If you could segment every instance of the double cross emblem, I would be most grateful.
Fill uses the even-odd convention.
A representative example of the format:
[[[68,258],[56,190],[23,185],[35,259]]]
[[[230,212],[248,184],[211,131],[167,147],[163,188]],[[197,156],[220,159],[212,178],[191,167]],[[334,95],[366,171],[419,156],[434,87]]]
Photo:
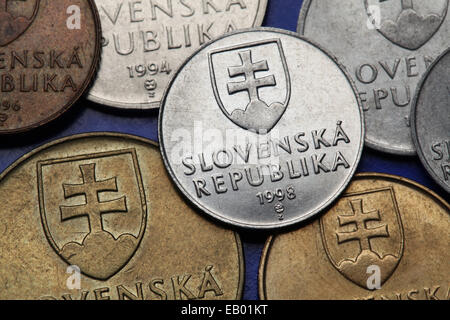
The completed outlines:
[[[253,131],[259,134],[268,134],[280,120],[286,110],[290,97],[290,79],[285,56],[279,39],[271,39],[252,43],[239,45],[229,48],[219,49],[209,54],[210,72],[215,96],[219,106],[224,114],[234,123],[243,129]],[[232,81],[239,77],[244,79],[238,81]],[[235,63],[239,59],[241,63]]]

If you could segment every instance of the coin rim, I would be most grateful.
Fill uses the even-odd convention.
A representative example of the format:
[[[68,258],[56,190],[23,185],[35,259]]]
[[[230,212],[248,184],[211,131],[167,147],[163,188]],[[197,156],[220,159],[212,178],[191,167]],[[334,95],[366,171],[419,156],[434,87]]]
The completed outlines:
[[[288,227],[309,219],[322,211],[333,203],[344,191],[352,179],[360,162],[364,145],[365,128],[362,107],[362,103],[355,84],[347,70],[332,54],[315,42],[300,35],[294,32],[271,27],[260,27],[254,28],[241,29],[224,35],[205,44],[199,48],[184,62],[173,76],[165,90],[159,114],[158,123],[158,136],[160,143],[161,153],[166,168],[172,180],[189,202],[199,209],[204,213],[218,221],[231,226],[251,230],[275,230]],[[170,89],[180,73],[189,62],[199,53],[209,46],[223,39],[239,34],[251,32],[267,32],[278,33],[296,38],[305,42],[314,47],[334,62],[338,68],[343,73],[354,93],[357,102],[360,119],[361,130],[359,138],[360,142],[355,163],[349,174],[337,192],[333,194],[316,209],[308,214],[292,220],[290,222],[266,224],[259,225],[252,223],[243,223],[230,219],[223,215],[219,215],[208,209],[190,195],[181,184],[176,177],[169,163],[167,155],[164,146],[163,132],[162,125],[165,108],[165,104]]]
[[[98,66],[99,66],[101,50],[101,27],[99,14],[96,6],[93,0],[84,0],[87,1],[93,15],[94,25],[95,44],[94,55],[89,72],[84,81],[77,94],[72,97],[69,102],[65,104],[54,113],[50,116],[36,123],[34,123],[28,126],[15,129],[11,129],[5,130],[0,129],[0,136],[4,135],[8,135],[26,132],[35,129],[44,125],[58,118],[67,111],[81,98],[92,83],[91,83],[97,71]],[[39,100],[40,96],[39,98],[35,100]]]
[[[89,91],[86,97],[89,101],[109,107],[116,109],[123,110],[121,109],[130,110],[151,110],[160,108],[163,99],[156,101],[148,103],[132,103],[118,102],[107,99],[94,95]],[[266,14],[268,0],[259,0],[259,4],[256,15],[254,20],[253,27],[261,26]],[[177,73],[177,69],[181,68],[181,64],[180,66],[176,68],[174,73],[170,76],[165,89],[163,91],[163,95],[168,85],[171,81],[171,78]],[[216,38],[212,39],[215,40]]]
[[[416,150],[408,150],[397,148],[389,147],[383,144],[383,145],[379,144],[379,143],[368,138],[366,133],[365,141],[365,145],[370,148],[377,151],[394,155],[409,156],[413,156],[417,155]],[[297,31],[300,35],[305,36],[304,34],[305,22],[311,5],[313,0],[304,0],[300,13],[297,26]],[[351,79],[353,80],[353,76]]]
[[[422,92],[422,89],[426,82],[429,76],[435,68],[438,63],[448,54],[450,55],[450,46],[431,64],[427,71],[423,76],[420,81],[416,91],[413,99],[410,118],[411,118],[411,130],[414,144],[416,148],[420,161],[434,181],[448,193],[450,193],[450,186],[446,185],[438,175],[434,171],[426,159],[423,149],[419,141],[417,129],[417,115],[416,115],[418,103]]]
[[[44,144],[36,148],[20,157],[7,167],[4,171],[0,173],[0,183],[14,170],[20,166],[26,161],[29,160],[37,154],[48,149],[68,142],[93,138],[113,138],[122,139],[126,141],[129,140],[149,145],[159,152],[159,145],[158,143],[146,138],[134,135],[115,132],[93,132],[70,135]],[[236,296],[236,300],[240,300],[243,296],[243,291],[245,283],[245,274],[246,270],[244,261],[243,246],[240,236],[236,231],[230,230],[234,233],[237,249],[239,270],[238,281],[239,281]],[[173,187],[180,197],[183,202],[184,198],[171,181]],[[195,214],[199,214],[195,208],[190,207]],[[189,203],[187,203],[188,207]]]
[[[390,174],[371,172],[367,172],[365,173],[359,173],[355,175],[353,182],[360,180],[368,179],[387,180],[393,180],[395,183],[405,185],[413,189],[418,189],[418,191],[423,193],[436,201],[441,204],[450,211],[450,204],[446,202],[443,198],[433,191],[417,182],[400,176]],[[266,287],[266,283],[265,279],[266,275],[266,270],[271,249],[273,244],[275,240],[279,235],[271,235],[267,240],[264,246],[260,263],[258,271],[258,292],[260,300],[268,300],[267,296]],[[323,212],[323,214],[327,214],[328,212]],[[316,221],[312,221],[311,224],[315,222]],[[300,230],[296,230],[295,232]]]

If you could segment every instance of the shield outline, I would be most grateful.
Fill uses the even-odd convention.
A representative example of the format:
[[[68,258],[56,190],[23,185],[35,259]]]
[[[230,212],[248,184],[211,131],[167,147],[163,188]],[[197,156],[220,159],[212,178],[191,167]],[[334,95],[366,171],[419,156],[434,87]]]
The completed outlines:
[[[390,271],[390,275],[380,284],[386,283],[395,272],[403,256],[404,250],[404,244],[405,240],[403,226],[398,205],[393,187],[391,186],[382,188],[363,191],[344,194],[341,199],[357,196],[362,196],[367,194],[371,194],[377,192],[384,192],[388,191],[391,196],[392,202],[396,216],[401,238],[400,247],[399,251],[397,252],[398,258],[396,266]],[[360,285],[339,270],[338,264],[334,261],[330,252],[325,236],[325,232],[323,220],[323,215],[319,220],[319,225],[322,242],[324,248],[328,259],[336,270],[347,279],[353,283],[361,287]],[[363,286],[362,288],[369,290],[369,289]]]
[[[38,161],[37,164],[38,192],[41,221],[44,231],[45,236],[56,253],[63,261],[70,265],[70,262],[65,259],[60,253],[60,250],[53,238],[48,226],[45,209],[44,192],[42,169],[44,166],[62,163],[105,158],[118,155],[131,154],[133,161],[133,165],[136,176],[140,196],[142,213],[141,225],[137,239],[136,246],[127,261],[124,261],[123,265],[119,268],[106,279],[100,279],[103,280],[107,280],[123,269],[134,256],[139,247],[144,235],[147,223],[147,204],[143,184],[142,176],[137,156],[136,149],[132,148],[130,149],[126,149],[89,154],[73,156],[64,158],[51,159]],[[87,274],[80,268],[81,273],[91,278],[98,279],[94,276]]]
[[[446,0],[446,7],[443,13],[441,23],[438,28],[436,28],[432,34],[428,39],[428,40],[423,43],[417,48],[409,48],[395,42],[386,36],[380,29],[376,28],[377,32],[383,36],[386,39],[397,46],[409,50],[414,51],[419,49],[423,46],[434,37],[434,36],[439,30],[442,26],[448,13],[449,3],[450,5],[450,0]],[[368,0],[364,0],[365,9],[367,16],[368,14],[369,19],[373,18],[369,12],[369,5]]]
[[[30,22],[26,28],[19,34],[16,37],[9,41],[3,44],[0,43],[0,47],[3,47],[8,45],[15,41],[25,33],[30,27],[33,23],[35,19],[37,16],[40,6],[40,1],[42,0],[35,0],[35,5],[33,11],[33,13],[30,18],[24,17],[30,20]]]
[[[273,38],[275,39],[270,39],[251,42],[214,50],[208,53],[208,58],[210,73],[211,82],[215,98],[222,112],[226,115],[229,120],[238,126],[245,130],[249,130],[249,128],[244,127],[233,121],[230,113],[226,109],[224,105],[220,96],[217,84],[213,61],[212,60],[213,55],[215,54],[242,49],[256,47],[272,43],[276,43],[280,54],[281,60],[283,67],[286,80],[286,95],[285,100],[283,104],[285,108],[283,114],[281,114],[278,120],[269,131],[271,131],[281,119],[286,111],[291,97],[291,88],[290,75],[283,47],[280,38]]]

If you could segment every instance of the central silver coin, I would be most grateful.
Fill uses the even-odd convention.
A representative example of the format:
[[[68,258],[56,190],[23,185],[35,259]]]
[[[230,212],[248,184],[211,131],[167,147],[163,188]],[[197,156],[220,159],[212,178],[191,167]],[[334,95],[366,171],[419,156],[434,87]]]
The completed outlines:
[[[101,19],[103,39],[103,49],[99,71],[87,98],[101,104],[124,109],[147,109],[158,108],[167,84],[171,76],[187,57],[193,53],[198,47],[218,36],[237,29],[260,26],[263,20],[268,0],[156,0],[134,1],[110,0],[95,0]]]
[[[161,149],[166,166],[176,184],[192,203],[216,219],[235,226],[257,229],[271,229],[287,226],[304,220],[318,213],[338,197],[353,176],[361,155],[364,135],[362,113],[354,87],[342,68],[322,49],[290,32],[266,28],[236,32],[222,37],[198,50],[174,76],[162,102],[159,123]]]
[[[412,139],[410,113],[414,94],[421,78],[431,64],[450,44],[450,14],[448,14],[450,0],[304,0],[297,29],[300,34],[313,40],[330,50],[348,70],[356,83],[363,106],[366,128],[366,146],[385,152],[402,155],[415,155],[416,151]]]

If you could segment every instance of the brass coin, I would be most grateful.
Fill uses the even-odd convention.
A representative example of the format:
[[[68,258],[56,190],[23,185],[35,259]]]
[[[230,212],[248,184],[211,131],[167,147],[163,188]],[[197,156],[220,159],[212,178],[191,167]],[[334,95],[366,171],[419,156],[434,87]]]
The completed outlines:
[[[183,200],[172,185],[165,171],[158,147],[145,139],[119,134],[95,133],[74,136],[50,143],[21,158],[0,176],[0,299],[240,299],[242,291],[244,275],[242,247],[238,235],[215,225],[197,215]]]
[[[68,109],[82,94],[87,87],[94,74],[100,56],[100,22],[97,10],[92,0],[60,0],[56,1],[44,0],[0,0],[0,135],[26,131],[44,124],[56,118]]]
[[[450,253],[448,246],[450,239],[450,206],[445,201],[429,190],[419,184],[403,178],[383,174],[369,173],[357,175],[345,193],[329,211],[318,220],[297,231],[272,237],[266,244],[259,272],[259,285],[260,297],[266,299],[390,299],[395,300],[450,299]]]

